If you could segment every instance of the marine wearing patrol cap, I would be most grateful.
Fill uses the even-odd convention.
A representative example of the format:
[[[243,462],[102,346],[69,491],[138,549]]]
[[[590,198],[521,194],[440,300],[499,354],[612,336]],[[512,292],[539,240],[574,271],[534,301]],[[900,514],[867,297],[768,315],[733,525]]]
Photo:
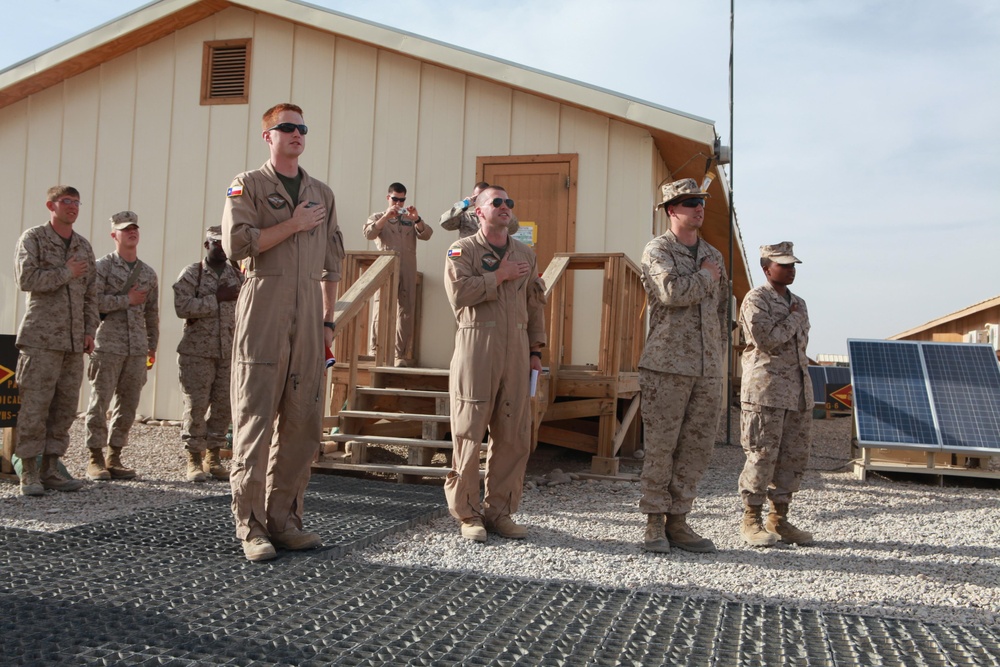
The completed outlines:
[[[206,229],[206,233],[205,240],[210,243],[217,241],[222,242],[222,235],[221,226],[212,226]]]
[[[767,259],[775,263],[784,265],[803,262],[793,255],[793,242],[781,242],[776,244],[760,246],[760,255],[762,259]]]
[[[688,178],[661,185],[662,195],[662,201],[656,208],[664,207],[670,204],[692,198],[706,198],[710,196],[707,192],[702,192],[697,182],[693,179]]]
[[[138,217],[136,213],[132,211],[122,211],[113,215],[110,219],[113,230],[122,230],[132,225],[137,225]]]

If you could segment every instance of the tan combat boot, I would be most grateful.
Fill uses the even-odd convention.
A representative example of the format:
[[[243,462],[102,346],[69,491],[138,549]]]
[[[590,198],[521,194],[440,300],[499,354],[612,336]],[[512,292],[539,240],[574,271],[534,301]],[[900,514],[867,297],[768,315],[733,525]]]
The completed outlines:
[[[96,481],[103,481],[111,479],[111,475],[107,468],[104,458],[102,449],[98,448],[91,448],[89,450],[90,460],[86,472],[86,476],[89,480]]]
[[[787,516],[789,507],[788,503],[772,503],[772,509],[767,518],[765,526],[767,531],[774,534],[783,542],[791,544],[808,545],[812,543],[813,539],[812,534],[806,531],[800,530],[787,521]]]
[[[21,459],[20,488],[21,494],[25,496],[39,496],[44,495],[44,489],[39,476],[36,457],[32,456]]]
[[[487,521],[485,526],[487,531],[495,533],[505,538],[512,539],[522,539],[526,537],[527,533],[527,528],[515,523],[510,516],[505,514],[491,521]]]
[[[208,481],[208,475],[202,469],[202,457],[201,452],[186,450],[187,457],[186,476],[188,481],[198,483],[202,483]]]
[[[64,477],[59,469],[59,457],[56,455],[44,455],[40,476],[41,483],[45,489],[57,490],[67,492],[76,491],[82,488],[85,483],[81,480]]]
[[[480,542],[487,542],[487,532],[481,518],[477,516],[472,518],[461,521],[460,526],[460,534],[465,539]]]
[[[223,466],[219,447],[207,449],[202,460],[202,467],[203,471],[209,474],[214,478],[218,480],[227,480],[231,477],[229,471]]]
[[[132,479],[136,477],[136,470],[125,467],[122,463],[121,458],[122,448],[109,448],[110,453],[107,460],[107,468],[112,479]]]
[[[287,550],[305,550],[317,548],[323,545],[319,534],[311,532],[303,531],[294,526],[289,526],[284,532],[273,532],[270,536],[270,542],[276,547],[280,547]]]
[[[762,505],[745,505],[740,533],[748,545],[759,547],[768,547],[774,545],[778,538],[764,528],[762,514]]]
[[[665,533],[665,514],[648,514],[643,544],[643,548],[647,551],[659,553],[670,553],[670,545]]]
[[[695,553],[716,553],[716,547],[712,541],[695,533],[686,522],[686,514],[668,514],[666,520],[665,531],[671,546]]]

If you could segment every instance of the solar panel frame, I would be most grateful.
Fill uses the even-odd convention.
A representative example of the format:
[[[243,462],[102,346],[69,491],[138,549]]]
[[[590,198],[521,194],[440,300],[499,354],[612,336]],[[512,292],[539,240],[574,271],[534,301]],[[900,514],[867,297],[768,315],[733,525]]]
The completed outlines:
[[[848,346],[851,357],[851,379],[854,395],[854,419],[859,446],[972,453],[1000,454],[1000,365],[991,346],[982,344],[848,339]]]

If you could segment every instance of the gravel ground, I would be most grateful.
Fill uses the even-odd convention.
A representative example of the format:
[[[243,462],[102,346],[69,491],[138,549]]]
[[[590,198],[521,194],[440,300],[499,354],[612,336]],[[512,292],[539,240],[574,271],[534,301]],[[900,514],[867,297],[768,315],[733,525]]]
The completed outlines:
[[[532,459],[519,519],[530,531],[523,542],[492,537],[486,545],[461,540],[454,521],[447,517],[389,538],[347,558],[357,561],[536,579],[560,580],[746,602],[780,604],[829,611],[910,618],[941,623],[979,623],[1000,627],[1000,493],[997,483],[948,478],[948,486],[937,486],[937,477],[913,475],[911,481],[870,474],[866,483],[855,480],[849,466],[850,419],[815,420],[812,462],[790,516],[795,524],[814,533],[816,544],[808,547],[783,546],[762,549],[745,546],[738,533],[740,510],[736,481],[744,459],[738,446],[718,444],[690,521],[697,531],[716,541],[718,554],[698,555],[675,550],[668,555],[648,554],[640,549],[645,517],[638,513],[638,483],[571,479],[589,468],[589,456],[543,445]],[[44,498],[22,498],[15,484],[0,484],[0,526],[53,531],[146,508],[166,506],[199,497],[228,494],[228,483],[213,481],[195,485],[184,480],[184,456],[176,424],[136,423],[124,462],[140,471],[140,479],[128,482],[90,483],[78,493],[48,492]],[[65,462],[72,475],[82,477],[86,462],[81,419],[73,427],[72,444]],[[639,473],[640,462],[624,462],[622,473]]]

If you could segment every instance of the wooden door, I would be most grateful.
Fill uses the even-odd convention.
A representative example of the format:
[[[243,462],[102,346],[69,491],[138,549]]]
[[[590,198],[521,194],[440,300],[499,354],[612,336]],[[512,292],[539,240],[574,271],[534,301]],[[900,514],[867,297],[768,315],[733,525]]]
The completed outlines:
[[[555,253],[575,251],[575,227],[577,154],[560,155],[512,156],[481,157],[477,159],[477,180],[503,186],[515,203],[514,213],[523,227],[534,226],[533,246],[537,256],[539,275],[544,272]],[[567,301],[565,331],[565,359],[571,359],[572,323],[572,281],[567,283]],[[547,347],[543,352],[543,364],[547,366],[551,363]]]

